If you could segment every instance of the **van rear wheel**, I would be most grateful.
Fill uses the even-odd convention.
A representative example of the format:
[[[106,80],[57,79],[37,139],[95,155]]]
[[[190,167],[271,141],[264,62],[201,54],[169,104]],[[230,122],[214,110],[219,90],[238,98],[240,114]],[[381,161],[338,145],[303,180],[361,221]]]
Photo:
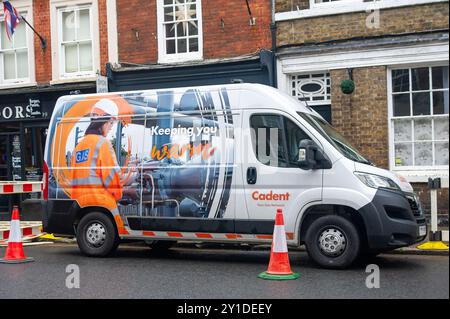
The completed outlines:
[[[335,215],[330,215],[321,217],[316,220],[308,227],[305,242],[308,254],[313,261],[322,267],[327,268],[341,269],[346,268],[352,264],[359,256],[361,241],[358,231],[352,222],[343,217]]]
[[[88,256],[95,257],[105,257],[113,253],[117,249],[119,242],[119,237],[115,227],[112,221],[105,213],[99,212],[93,212],[84,216],[81,220],[77,228],[77,236],[76,236],[78,245],[82,253]]]

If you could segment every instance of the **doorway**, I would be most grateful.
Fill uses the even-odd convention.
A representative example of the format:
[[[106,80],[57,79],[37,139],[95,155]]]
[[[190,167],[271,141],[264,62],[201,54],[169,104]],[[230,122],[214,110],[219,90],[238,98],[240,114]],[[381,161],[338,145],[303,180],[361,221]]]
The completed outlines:
[[[24,150],[23,154],[24,180],[29,181],[41,181],[43,174],[44,153],[45,147],[45,143],[47,134],[48,124],[36,123],[27,123],[24,127]],[[38,193],[32,193],[27,195],[27,198],[37,198]]]
[[[17,181],[21,180],[22,171],[21,158],[21,153],[20,132],[0,132],[0,181]],[[0,195],[0,220],[8,220],[11,212],[12,206],[17,204],[20,200],[19,195]]]
[[[41,181],[43,174],[44,151],[47,132],[48,127],[48,123],[39,121],[40,122],[20,122],[2,123],[0,129],[0,181]],[[19,205],[24,199],[40,199],[41,193],[27,193],[29,194],[5,195],[0,195],[0,220],[9,220],[11,215],[12,205]]]

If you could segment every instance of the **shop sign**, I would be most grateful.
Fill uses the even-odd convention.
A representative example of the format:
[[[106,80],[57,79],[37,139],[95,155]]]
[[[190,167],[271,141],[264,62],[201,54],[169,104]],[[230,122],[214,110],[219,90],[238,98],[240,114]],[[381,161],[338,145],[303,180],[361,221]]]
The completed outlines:
[[[17,120],[29,118],[48,118],[48,112],[42,112],[41,105],[41,101],[38,99],[30,99],[28,100],[28,104],[23,105],[5,106],[0,106],[0,121],[7,120]]]
[[[21,177],[22,173],[22,153],[20,140],[20,136],[18,135],[14,135],[12,141],[12,155],[11,153],[13,179],[14,181],[18,181],[22,179]]]
[[[96,84],[97,89],[97,93],[108,93],[108,81],[107,77],[99,75],[97,75]]]

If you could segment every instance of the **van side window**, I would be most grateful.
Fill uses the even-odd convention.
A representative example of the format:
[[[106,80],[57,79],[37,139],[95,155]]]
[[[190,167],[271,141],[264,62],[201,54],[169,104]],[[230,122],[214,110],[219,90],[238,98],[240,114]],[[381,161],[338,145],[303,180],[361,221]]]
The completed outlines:
[[[284,168],[291,167],[297,168],[298,148],[299,144],[302,139],[309,139],[308,135],[296,124],[284,116],[276,115],[260,114],[262,115],[252,115],[250,121],[251,127],[252,143],[253,149],[258,160],[265,165]]]

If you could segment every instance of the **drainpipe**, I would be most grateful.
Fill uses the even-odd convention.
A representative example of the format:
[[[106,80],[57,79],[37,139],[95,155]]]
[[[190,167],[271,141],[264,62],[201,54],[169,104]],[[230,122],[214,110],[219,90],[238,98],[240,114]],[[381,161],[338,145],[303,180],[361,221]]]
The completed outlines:
[[[271,19],[270,30],[271,34],[272,46],[271,50],[273,55],[273,85],[276,89],[278,87],[277,82],[277,59],[276,55],[277,47],[277,37],[276,39],[277,31],[277,27],[275,19],[275,7],[276,9],[275,2],[277,0],[271,0]]]

